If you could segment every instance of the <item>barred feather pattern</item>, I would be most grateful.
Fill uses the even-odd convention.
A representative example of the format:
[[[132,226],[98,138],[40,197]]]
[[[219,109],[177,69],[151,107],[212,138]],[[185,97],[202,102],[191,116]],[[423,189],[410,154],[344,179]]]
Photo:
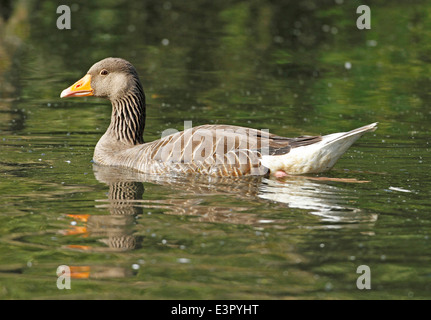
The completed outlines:
[[[264,175],[268,173],[268,169],[261,164],[262,155],[275,155],[288,153],[292,147],[309,144],[320,140],[320,137],[283,138],[261,130],[225,125],[203,125],[170,135],[155,141],[119,150],[113,145],[109,156],[100,161],[95,161],[104,164],[132,168],[144,173],[155,174],[169,173],[188,174],[198,173],[213,176],[227,176]]]
[[[120,99],[112,101],[113,111],[112,109],[111,123],[108,131],[112,132],[117,140],[127,144],[131,144],[135,145],[144,143],[143,136],[145,125],[146,112],[145,105],[145,97],[141,86],[138,85],[126,95]]]

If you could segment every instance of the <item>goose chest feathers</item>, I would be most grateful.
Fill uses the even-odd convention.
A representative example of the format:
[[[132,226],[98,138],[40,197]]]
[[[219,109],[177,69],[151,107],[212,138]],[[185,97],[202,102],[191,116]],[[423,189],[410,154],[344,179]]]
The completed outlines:
[[[229,125],[203,125],[167,136],[155,141],[144,143],[143,135],[145,126],[146,110],[145,95],[136,70],[128,61],[118,58],[106,58],[93,65],[84,77],[68,88],[62,91],[61,98],[70,97],[95,96],[109,99],[112,104],[111,122],[107,130],[95,146],[93,162],[101,165],[131,168],[148,174],[168,174],[172,173],[193,174],[205,174],[215,176],[274,175],[278,177],[290,174],[300,174],[324,172],[331,169],[344,152],[362,135],[377,128],[377,123],[372,124],[346,132],[337,133],[321,136],[303,136],[295,138],[280,137],[267,131]]]

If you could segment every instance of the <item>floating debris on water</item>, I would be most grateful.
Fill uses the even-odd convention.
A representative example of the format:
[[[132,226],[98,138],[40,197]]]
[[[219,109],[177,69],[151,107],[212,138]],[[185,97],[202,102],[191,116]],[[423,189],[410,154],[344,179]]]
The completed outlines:
[[[257,222],[262,223],[272,223],[275,221],[273,220],[261,219]]]
[[[182,263],[190,263],[191,260],[187,258],[179,258],[178,257],[177,262]]]
[[[391,186],[390,185],[389,190],[403,192],[410,193],[413,191],[405,189],[397,187],[393,187]]]

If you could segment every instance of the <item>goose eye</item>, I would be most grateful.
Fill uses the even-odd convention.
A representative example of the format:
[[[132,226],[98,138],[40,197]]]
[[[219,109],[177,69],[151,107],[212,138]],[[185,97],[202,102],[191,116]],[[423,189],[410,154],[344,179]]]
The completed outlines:
[[[108,73],[109,72],[105,69],[104,69],[99,73],[102,75],[107,75]]]

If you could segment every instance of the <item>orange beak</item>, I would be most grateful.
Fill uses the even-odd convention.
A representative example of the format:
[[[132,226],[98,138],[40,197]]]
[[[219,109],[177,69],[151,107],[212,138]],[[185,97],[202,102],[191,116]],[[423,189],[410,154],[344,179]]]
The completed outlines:
[[[91,75],[88,74],[68,88],[62,91],[60,97],[62,98],[69,97],[73,97],[92,96],[93,94],[93,90],[91,87]]]

